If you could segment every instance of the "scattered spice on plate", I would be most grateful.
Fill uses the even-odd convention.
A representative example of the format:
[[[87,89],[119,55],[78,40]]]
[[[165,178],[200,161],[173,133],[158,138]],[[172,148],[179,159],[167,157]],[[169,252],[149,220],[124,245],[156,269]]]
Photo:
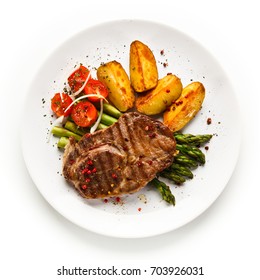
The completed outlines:
[[[212,122],[212,119],[210,118],[207,119],[207,123],[209,126]]]

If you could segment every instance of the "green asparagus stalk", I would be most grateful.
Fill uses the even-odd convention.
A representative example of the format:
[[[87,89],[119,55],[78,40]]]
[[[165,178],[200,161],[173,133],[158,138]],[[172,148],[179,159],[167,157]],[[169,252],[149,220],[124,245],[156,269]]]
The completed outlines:
[[[66,122],[64,127],[72,132],[76,133],[77,134],[82,136],[88,132],[89,132],[89,129],[87,129],[81,128],[74,123],[74,122],[67,120],[67,122]]]
[[[68,137],[73,136],[78,142],[84,134],[88,132],[86,130],[83,134],[83,130],[79,128],[78,128],[76,124],[70,121],[67,121],[65,125],[65,128],[58,127],[54,127],[52,130],[52,133],[60,138],[57,144],[57,147],[60,148],[65,148],[66,145],[69,141]],[[109,127],[105,125],[101,123],[100,123],[98,127],[99,130],[102,129]]]
[[[163,199],[164,200],[170,204],[175,205],[175,198],[170,189],[164,182],[160,181],[156,178],[152,180],[151,183],[160,193]]]
[[[165,170],[161,172],[160,171],[159,176],[160,176],[168,179],[172,181],[176,184],[179,185],[183,184],[186,180],[183,176],[179,175],[174,172],[166,170]]]
[[[174,163],[168,168],[166,169],[177,174],[178,175],[186,177],[190,179],[194,178],[193,177],[193,174],[191,170],[187,167],[176,163]]]
[[[66,148],[64,147],[68,144],[69,140],[68,137],[64,136],[61,136],[57,144],[58,148]],[[102,124],[101,123],[98,127],[98,129],[103,129],[108,127]]]
[[[117,119],[123,114],[116,108],[110,104],[109,103],[105,103],[104,102],[103,107],[104,112],[113,117]]]
[[[109,126],[115,123],[116,121],[117,123],[117,119],[111,116],[104,113],[103,113],[101,117],[101,123],[106,125]]]
[[[99,123],[98,128],[97,126],[97,130],[99,130],[107,128],[108,126],[102,123]]]
[[[205,156],[203,152],[198,148],[190,145],[184,144],[176,144],[176,149],[182,153],[183,154],[188,156],[192,158],[198,162],[202,164],[206,163],[205,162]]]
[[[69,141],[68,137],[66,137],[62,136],[62,138],[61,136],[57,144],[58,149],[59,148],[63,148],[62,149],[66,147],[66,146],[69,142]]]
[[[174,161],[179,164],[185,166],[189,168],[196,168],[198,165],[198,163],[193,159],[185,155],[179,154],[174,157]]]
[[[59,137],[72,137],[70,136],[74,137],[78,142],[81,138],[81,136],[64,128],[56,126],[54,126],[51,131],[52,134]]]
[[[179,132],[175,132],[174,135],[177,142],[177,143],[182,144],[187,144],[197,146],[203,144],[207,142],[211,139],[213,135],[211,134],[194,135],[190,134],[183,134]]]

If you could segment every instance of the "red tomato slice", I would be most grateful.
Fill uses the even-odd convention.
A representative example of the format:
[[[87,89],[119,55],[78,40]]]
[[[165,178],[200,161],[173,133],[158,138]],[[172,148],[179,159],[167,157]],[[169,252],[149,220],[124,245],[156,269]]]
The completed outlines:
[[[66,116],[70,115],[72,108],[71,108],[65,112],[65,111],[67,108],[73,101],[69,95],[64,93],[61,94],[57,92],[51,100],[51,108],[54,113],[59,117],[63,115]]]
[[[96,120],[98,116],[98,114],[97,110],[93,104],[88,101],[82,101],[73,106],[73,108],[71,114],[71,116],[73,120],[78,126],[83,127],[88,127],[92,125]]]
[[[83,85],[87,78],[89,74],[89,70],[85,67],[86,66],[80,65],[80,67],[71,74],[68,78],[68,83],[72,91],[73,92],[77,92]]]
[[[90,79],[87,83],[84,89],[85,94],[99,94],[106,98],[108,95],[108,91],[106,87],[103,83],[98,80],[92,79]],[[88,97],[88,99],[92,102],[96,102],[100,100],[100,98],[96,97]]]

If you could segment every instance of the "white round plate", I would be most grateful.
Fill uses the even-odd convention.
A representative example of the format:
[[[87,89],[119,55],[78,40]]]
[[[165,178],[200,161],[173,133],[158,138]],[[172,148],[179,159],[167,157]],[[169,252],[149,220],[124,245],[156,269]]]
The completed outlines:
[[[197,42],[188,36],[171,27],[156,23],[136,20],[122,20],[101,24],[87,29],[69,39],[53,52],[37,73],[29,91],[24,110],[22,133],[22,144],[25,161],[30,174],[36,186],[48,202],[61,214],[72,222],[90,231],[109,236],[129,238],[133,238],[153,236],[174,230],[193,220],[208,208],[216,199],[224,189],[233,171],[238,157],[240,141],[240,129],[238,109],[235,96],[229,80],[221,67],[214,57]],[[181,187],[172,186],[170,181],[164,181],[170,186],[176,198],[176,207],[171,206],[163,201],[157,191],[149,185],[136,194],[124,196],[118,201],[111,198],[106,202],[100,199],[96,200],[87,200],[80,197],[77,193],[64,179],[61,174],[62,160],[62,152],[56,148],[57,138],[53,137],[49,138],[48,133],[53,119],[50,107],[50,100],[55,93],[62,91],[67,77],[73,70],[75,66],[81,63],[91,69],[96,69],[101,63],[113,60],[119,61],[128,73],[129,61],[129,49],[130,43],[135,40],[140,40],[151,48],[156,58],[160,78],[169,73],[173,73],[180,77],[184,87],[192,81],[201,81],[206,89],[206,97],[201,110],[192,122],[185,128],[184,132],[196,134],[210,133],[214,135],[209,144],[209,149],[204,151],[206,155],[206,164],[194,170],[195,179],[189,180]],[[207,124],[207,118],[212,118],[212,124]]]

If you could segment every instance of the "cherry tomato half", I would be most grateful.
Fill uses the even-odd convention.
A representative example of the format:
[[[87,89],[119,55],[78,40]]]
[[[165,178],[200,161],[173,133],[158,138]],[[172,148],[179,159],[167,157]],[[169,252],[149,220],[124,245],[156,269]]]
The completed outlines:
[[[51,108],[54,113],[59,117],[63,115],[66,116],[70,115],[72,108],[71,108],[65,112],[65,111],[67,108],[73,101],[69,95],[64,93],[61,94],[57,92],[51,100]]]
[[[97,110],[93,104],[88,101],[82,101],[73,106],[73,108],[71,114],[71,116],[73,120],[78,126],[83,127],[88,127],[92,125],[96,120],[98,116],[98,114]]]
[[[84,89],[85,94],[99,94],[106,98],[108,95],[108,91],[106,87],[103,83],[98,80],[92,79],[90,79],[87,83]],[[96,102],[100,100],[100,98],[96,97],[88,97],[88,99],[92,102]]]
[[[82,87],[88,76],[89,75],[89,71],[85,66],[81,65],[80,66],[80,67],[71,74],[68,78],[68,83],[72,91],[72,92],[76,92]]]

